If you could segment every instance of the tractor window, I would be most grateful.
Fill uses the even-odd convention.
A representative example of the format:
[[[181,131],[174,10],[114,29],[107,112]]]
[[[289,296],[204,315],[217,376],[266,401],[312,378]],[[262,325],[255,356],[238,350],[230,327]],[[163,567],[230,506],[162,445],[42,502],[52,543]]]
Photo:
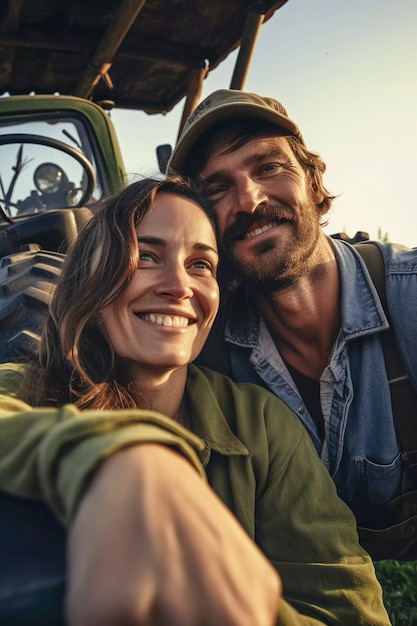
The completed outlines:
[[[13,218],[40,212],[53,208],[65,208],[93,204],[103,196],[102,176],[99,165],[99,158],[87,128],[81,119],[55,114],[49,116],[36,114],[30,117],[10,116],[1,120],[0,127],[0,201],[4,210]]]

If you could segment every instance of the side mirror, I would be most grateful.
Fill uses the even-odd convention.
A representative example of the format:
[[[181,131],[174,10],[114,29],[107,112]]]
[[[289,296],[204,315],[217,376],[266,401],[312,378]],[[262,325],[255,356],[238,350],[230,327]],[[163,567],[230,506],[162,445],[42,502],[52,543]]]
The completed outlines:
[[[172,152],[172,146],[169,144],[163,144],[158,146],[157,146],[156,150],[157,158],[159,169],[162,174],[166,174],[167,165]]]

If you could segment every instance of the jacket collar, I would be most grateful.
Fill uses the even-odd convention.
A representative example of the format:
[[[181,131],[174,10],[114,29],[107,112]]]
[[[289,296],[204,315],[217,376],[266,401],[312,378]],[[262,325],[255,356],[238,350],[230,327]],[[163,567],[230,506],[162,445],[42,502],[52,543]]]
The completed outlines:
[[[186,388],[192,409],[193,432],[199,436],[204,440],[208,448],[222,455],[228,456],[235,455],[249,455],[249,451],[236,435],[232,432],[222,411],[218,400],[209,381],[206,377],[201,369],[191,363],[189,366]]]

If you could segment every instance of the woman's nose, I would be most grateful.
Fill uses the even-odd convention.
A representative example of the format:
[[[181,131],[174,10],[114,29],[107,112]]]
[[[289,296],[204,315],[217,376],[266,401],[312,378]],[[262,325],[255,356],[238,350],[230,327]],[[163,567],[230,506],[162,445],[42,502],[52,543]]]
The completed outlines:
[[[162,295],[175,298],[176,299],[181,299],[190,298],[193,294],[190,282],[190,278],[185,268],[173,267],[168,271],[167,271],[162,282],[158,286],[158,292]]]

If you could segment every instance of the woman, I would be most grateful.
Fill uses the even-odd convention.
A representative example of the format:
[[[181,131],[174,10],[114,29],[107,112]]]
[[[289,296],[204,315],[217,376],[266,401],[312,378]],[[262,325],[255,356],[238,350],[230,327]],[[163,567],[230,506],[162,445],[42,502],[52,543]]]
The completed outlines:
[[[205,342],[218,308],[219,294],[216,278],[218,256],[214,228],[195,189],[182,179],[170,178],[165,181],[142,180],[107,201],[88,223],[70,253],[53,298],[38,358],[27,366],[5,366],[0,382],[3,395],[0,404],[0,487],[16,495],[43,498],[70,524],[68,612],[70,624],[226,624],[230,625],[313,624],[389,624],[370,559],[358,546],[353,516],[336,496],[332,480],[322,466],[301,424],[277,398],[252,384],[234,384],[229,378],[191,365]],[[204,474],[220,501],[200,476]],[[221,500],[241,523],[242,530]]]

